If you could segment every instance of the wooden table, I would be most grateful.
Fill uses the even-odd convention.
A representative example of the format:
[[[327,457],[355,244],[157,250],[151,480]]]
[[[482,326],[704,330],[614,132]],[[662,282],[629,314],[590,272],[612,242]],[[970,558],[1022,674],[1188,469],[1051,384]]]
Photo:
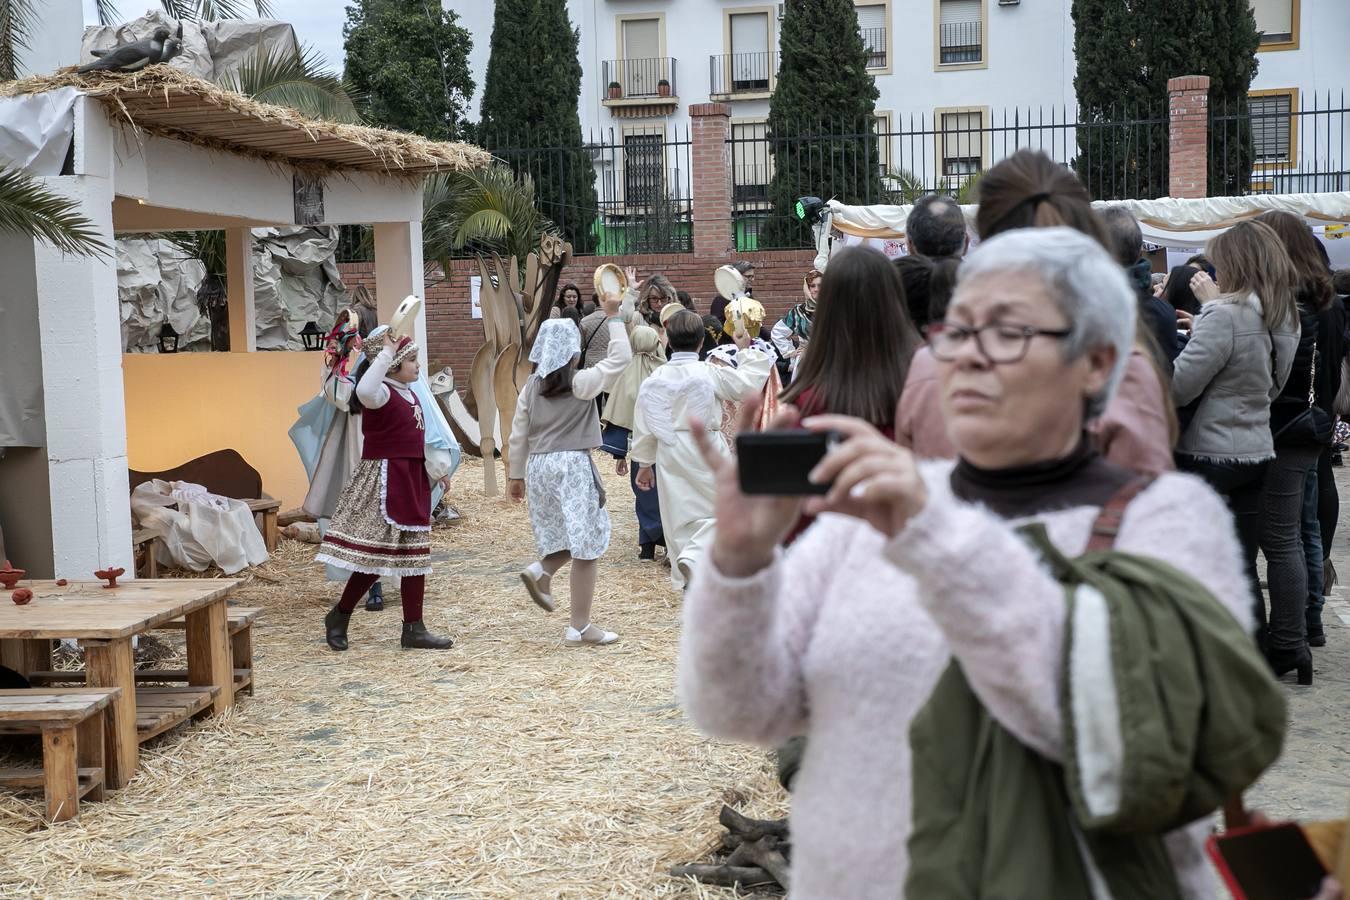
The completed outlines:
[[[107,787],[123,788],[134,772],[138,763],[137,695],[131,638],[185,615],[189,685],[215,689],[210,704],[212,714],[222,713],[233,704],[233,665],[227,625],[226,597],[242,583],[232,579],[158,579],[127,582],[110,591],[99,582],[75,582],[59,587],[52,581],[22,581],[19,586],[31,588],[35,597],[29,605],[20,606],[7,602],[7,594],[0,597],[0,661],[24,674],[50,668],[50,640],[76,638],[84,649],[88,687],[121,687],[121,693],[111,705],[114,721],[107,762]]]

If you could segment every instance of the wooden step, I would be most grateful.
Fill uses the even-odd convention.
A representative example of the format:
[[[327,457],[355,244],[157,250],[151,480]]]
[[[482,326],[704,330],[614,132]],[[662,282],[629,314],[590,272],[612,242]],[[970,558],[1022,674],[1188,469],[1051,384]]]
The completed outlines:
[[[42,792],[45,786],[43,769],[37,768],[0,768],[0,786],[15,791],[31,791]],[[79,791],[78,795],[82,800],[88,793],[104,783],[104,768],[77,768]]]
[[[234,635],[253,624],[255,619],[263,610],[258,608],[229,607],[227,611],[228,630],[230,635]],[[162,630],[186,630],[186,618],[176,618],[156,627]]]
[[[211,705],[220,689],[215,686],[170,685],[137,687],[136,695],[136,724],[139,742],[143,743],[177,726]]]

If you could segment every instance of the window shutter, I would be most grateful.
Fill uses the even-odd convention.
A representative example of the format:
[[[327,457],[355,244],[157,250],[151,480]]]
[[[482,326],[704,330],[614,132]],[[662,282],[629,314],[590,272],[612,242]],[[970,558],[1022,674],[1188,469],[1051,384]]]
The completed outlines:
[[[624,57],[629,60],[646,59],[653,59],[660,56],[659,27],[659,19],[645,19],[643,20],[624,20],[623,27]]]
[[[1292,0],[1251,0],[1258,30],[1269,36],[1278,36],[1283,37],[1292,35]]]
[[[863,30],[885,28],[886,24],[885,14],[886,8],[883,3],[856,7],[859,28]]]
[[[943,145],[943,159],[969,158],[978,159],[982,156],[981,148],[983,143],[982,126],[982,115],[980,112],[948,113],[942,115]]]
[[[1256,162],[1290,161],[1291,150],[1292,97],[1286,94],[1253,97],[1249,98],[1249,109]]]
[[[733,54],[765,53],[769,50],[768,33],[768,15],[763,12],[753,14],[735,14],[731,16],[731,50]]]
[[[944,25],[950,25],[970,23],[977,23],[981,21],[981,0],[942,0],[940,7],[940,22]]]

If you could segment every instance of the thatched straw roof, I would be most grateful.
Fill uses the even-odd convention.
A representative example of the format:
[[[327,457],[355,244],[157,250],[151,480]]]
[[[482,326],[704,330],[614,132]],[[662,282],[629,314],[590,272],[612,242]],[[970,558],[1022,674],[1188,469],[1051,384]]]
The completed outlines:
[[[414,135],[361,126],[313,120],[289,108],[262,103],[176,69],[161,65],[133,73],[93,72],[81,75],[72,70],[0,84],[0,97],[37,93],[70,86],[104,102],[116,117],[120,117],[142,132],[297,168],[324,172],[363,171],[413,177],[439,172],[471,170],[489,165],[491,154],[470,144],[431,141]]]

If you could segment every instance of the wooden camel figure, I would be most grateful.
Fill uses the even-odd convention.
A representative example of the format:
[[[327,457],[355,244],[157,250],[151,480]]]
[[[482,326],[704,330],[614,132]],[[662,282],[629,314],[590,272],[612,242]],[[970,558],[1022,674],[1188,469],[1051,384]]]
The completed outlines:
[[[518,261],[513,255],[506,264],[495,253],[491,258],[491,270],[483,256],[476,259],[481,279],[480,300],[485,341],[474,356],[470,371],[470,394],[466,403],[479,419],[480,452],[484,462],[484,490],[489,497],[499,494],[493,452],[499,450],[509,473],[509,447],[512,421],[519,394],[532,371],[529,356],[534,340],[544,320],[548,319],[562,270],[571,261],[572,245],[555,236],[547,234],[527,259],[523,286],[520,279]],[[494,419],[499,427],[501,447],[494,447]]]

